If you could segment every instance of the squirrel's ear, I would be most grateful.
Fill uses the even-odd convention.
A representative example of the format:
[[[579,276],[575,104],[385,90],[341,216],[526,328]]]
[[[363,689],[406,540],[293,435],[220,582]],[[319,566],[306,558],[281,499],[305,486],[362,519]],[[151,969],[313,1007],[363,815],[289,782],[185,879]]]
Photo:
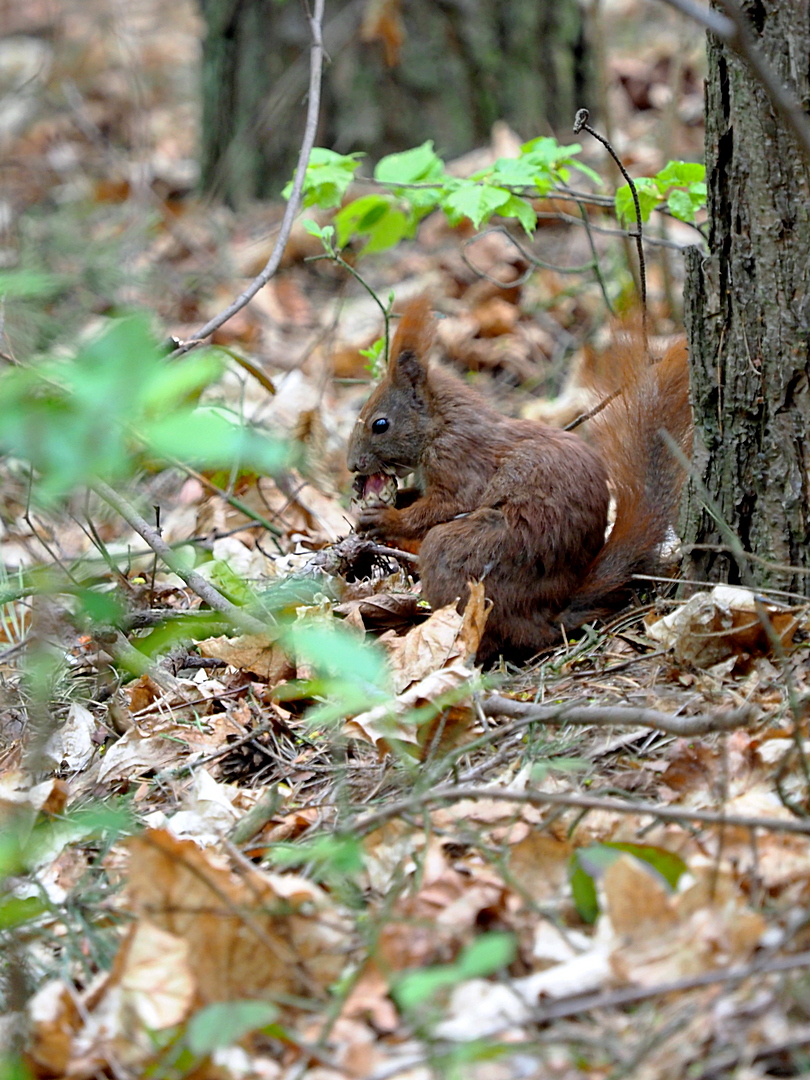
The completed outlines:
[[[422,385],[426,381],[427,373],[426,367],[418,356],[411,349],[405,349],[393,358],[390,367],[390,374],[393,381],[400,385],[406,384],[416,388]]]
[[[424,383],[427,375],[427,359],[433,343],[435,326],[427,297],[419,297],[408,304],[400,318],[390,351],[389,375],[393,382],[404,382],[414,387]]]

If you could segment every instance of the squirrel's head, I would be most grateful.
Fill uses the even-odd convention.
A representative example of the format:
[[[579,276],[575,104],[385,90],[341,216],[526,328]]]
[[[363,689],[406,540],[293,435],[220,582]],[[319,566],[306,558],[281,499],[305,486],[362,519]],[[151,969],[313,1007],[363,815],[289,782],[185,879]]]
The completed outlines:
[[[419,466],[430,429],[430,420],[427,358],[433,339],[433,324],[427,301],[422,298],[410,303],[403,315],[393,342],[386,374],[361,411],[350,438],[347,458],[350,471],[366,475],[384,472],[404,476]]]

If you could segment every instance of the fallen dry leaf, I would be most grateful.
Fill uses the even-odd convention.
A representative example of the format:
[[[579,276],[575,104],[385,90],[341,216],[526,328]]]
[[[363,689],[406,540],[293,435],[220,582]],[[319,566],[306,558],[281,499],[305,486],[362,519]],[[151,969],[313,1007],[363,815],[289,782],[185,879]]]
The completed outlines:
[[[264,633],[231,638],[224,636],[209,638],[198,643],[198,649],[201,656],[222,660],[231,666],[250,673],[272,686],[289,677],[294,673],[294,668],[290,663],[284,650]]]
[[[709,868],[681,893],[670,893],[662,878],[634,857],[623,853],[606,871],[601,882],[605,900],[605,916],[615,937],[609,960],[614,974],[623,981],[647,986],[746,961],[756,948],[766,924],[762,916],[747,907],[731,880]]]
[[[673,651],[679,662],[706,668],[737,654],[771,650],[771,643],[759,613],[756,598],[750,590],[732,586],[716,586],[709,592],[695,593],[684,605],[648,626],[648,635]],[[760,605],[760,609],[770,621],[784,649],[788,648],[800,621],[795,616],[768,605]]]
[[[118,952],[109,985],[121,987],[121,1011],[135,1014],[143,1025],[154,1030],[159,1030],[178,1024],[188,1015],[195,997],[196,986],[188,960],[188,942],[155,926],[142,918],[131,930]]]
[[[192,841],[179,841],[163,830],[151,830],[127,842],[131,853],[128,894],[135,913],[188,943],[189,963],[197,984],[199,998],[206,1003],[276,993],[316,993],[339,976],[343,966],[344,929],[342,919],[321,889],[300,877],[265,874],[258,869],[241,877],[211,861]]]
[[[78,1006],[65,983],[59,980],[53,980],[45,983],[29,1001],[27,1011],[31,1029],[28,1053],[35,1064],[44,1075],[61,1076],[66,1072],[71,1057],[73,1038],[81,1023]]]
[[[137,728],[133,728],[109,748],[101,760],[97,779],[99,783],[108,783],[114,780],[125,779],[130,780],[145,772],[160,768],[178,759],[181,749],[175,741],[158,735],[144,736]]]
[[[441,668],[412,685],[395,699],[358,715],[344,725],[344,734],[364,739],[383,750],[396,741],[419,746],[429,745],[435,726],[415,723],[412,711],[427,704],[432,704],[443,695],[457,690],[475,677],[472,670],[457,662],[447,667]],[[470,709],[456,715],[454,729],[457,735],[459,727],[469,729],[476,720]]]

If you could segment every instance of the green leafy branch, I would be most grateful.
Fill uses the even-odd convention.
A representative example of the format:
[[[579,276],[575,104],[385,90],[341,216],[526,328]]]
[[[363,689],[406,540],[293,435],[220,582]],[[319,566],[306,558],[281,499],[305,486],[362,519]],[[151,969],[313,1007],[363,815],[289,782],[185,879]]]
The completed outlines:
[[[361,196],[344,205],[333,218],[336,249],[343,249],[352,239],[364,242],[359,254],[379,253],[414,235],[419,222],[434,209],[441,208],[453,226],[468,218],[478,228],[495,216],[518,219],[528,236],[533,232],[538,218],[530,200],[549,194],[557,184],[566,184],[574,167],[599,184],[599,176],[575,158],[582,148],[577,144],[562,146],[554,138],[540,137],[523,144],[519,158],[502,158],[467,179],[451,176],[429,140],[414,149],[384,157],[375,167],[373,182],[391,190]],[[304,205],[328,209],[340,206],[360,164],[361,154],[341,155],[324,148],[313,149],[304,184]]]
[[[648,221],[652,211],[666,209],[673,217],[694,225],[697,212],[706,206],[705,166],[699,163],[679,161],[671,161],[653,177],[640,177],[634,179],[643,222]],[[615,197],[616,216],[624,223],[635,224],[635,209],[630,185],[625,185],[617,190]]]

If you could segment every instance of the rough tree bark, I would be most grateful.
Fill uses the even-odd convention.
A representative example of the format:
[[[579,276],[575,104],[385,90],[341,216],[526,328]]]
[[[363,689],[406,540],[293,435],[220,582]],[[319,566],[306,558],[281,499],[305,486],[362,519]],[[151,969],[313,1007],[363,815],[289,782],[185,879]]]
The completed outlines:
[[[328,0],[323,38],[330,61],[325,71],[320,144],[344,153],[362,149],[377,157],[433,139],[440,154],[452,157],[488,140],[492,123],[502,117],[524,138],[554,131],[569,139],[575,111],[592,103],[582,14],[578,0],[346,0]],[[276,195],[291,173],[300,140],[301,100],[306,88],[309,34],[298,0],[199,0],[208,30],[203,53],[203,131],[201,160],[204,189],[237,204],[251,198]]]
[[[806,568],[810,565],[810,501],[808,497],[810,410],[808,335],[810,317],[810,176],[796,145],[777,120],[765,94],[744,64],[709,35],[706,116],[706,155],[710,228],[708,259],[693,248],[687,261],[686,319],[693,370],[692,387],[696,424],[695,478],[689,484],[682,532],[686,543],[727,545],[727,537],[704,505],[703,487],[746,550],[770,561]],[[744,7],[760,49],[806,110],[810,107],[810,0],[746,0]],[[744,580],[735,559],[724,552],[694,550],[687,561],[686,577],[737,582]],[[810,578],[751,564],[751,575],[755,583],[807,594]]]

